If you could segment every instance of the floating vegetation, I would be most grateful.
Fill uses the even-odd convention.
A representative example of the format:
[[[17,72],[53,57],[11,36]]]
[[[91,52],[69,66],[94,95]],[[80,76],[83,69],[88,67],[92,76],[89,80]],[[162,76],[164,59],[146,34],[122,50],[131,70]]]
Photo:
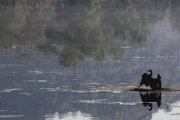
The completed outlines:
[[[48,90],[47,91],[55,92],[59,90],[56,89],[50,89]]]
[[[162,55],[158,55],[157,58],[174,58],[174,56]]]
[[[9,110],[5,109],[1,109],[0,112],[9,112]]]
[[[89,91],[81,90],[70,90],[70,92],[83,93],[87,93]]]
[[[13,92],[7,89],[0,91],[3,92]]]
[[[120,91],[112,91],[112,93],[123,93]]]
[[[21,93],[18,94],[27,95],[29,96],[32,95],[32,94],[25,92]]]
[[[11,88],[8,90],[15,91],[23,90],[23,88]]]
[[[114,87],[114,85],[105,85],[108,87]]]
[[[174,114],[170,114],[173,115],[180,115],[180,113],[172,113]]]
[[[101,83],[90,83],[87,85],[99,85]]]
[[[145,56],[138,56],[134,55],[133,58],[142,59],[146,58],[150,58],[151,57]]]
[[[68,88],[70,86],[61,86],[64,88]]]
[[[0,115],[0,118],[8,118],[19,117],[23,117],[25,115]]]
[[[42,90],[53,91],[67,91],[75,93],[92,93],[103,92],[107,92],[116,93],[116,94],[118,93],[122,93],[122,91],[132,91],[147,92],[180,92],[180,89],[167,88],[157,89],[159,90],[154,90],[150,88],[135,88],[134,86],[120,87],[102,87],[96,88],[93,86],[94,87],[90,87],[88,86],[89,89],[81,90],[75,90],[69,89],[69,86],[61,86],[63,87],[49,88],[38,88]]]
[[[120,88],[106,87],[98,87],[100,88],[89,87],[87,87],[91,89],[81,90],[75,90],[69,89],[69,86],[61,86],[63,87],[49,88],[38,88],[42,90],[53,91],[67,91],[75,93],[90,93],[105,92],[120,93],[122,92],[122,89]]]
[[[88,88],[92,88],[90,89],[97,87],[95,86],[87,86]]]
[[[166,61],[174,62],[176,60],[168,60]]]
[[[123,88],[124,91],[136,91],[149,92],[147,91],[154,92],[179,92],[180,90],[180,89],[166,88],[164,88],[156,90],[149,88],[138,88],[130,87],[126,87],[128,88]]]
[[[40,71],[28,71],[35,74],[42,74],[42,72]]]
[[[51,88],[38,88],[40,89],[50,91],[67,91],[75,93],[90,93],[105,92],[109,92],[117,94],[118,93],[122,93],[122,91],[132,91],[147,92],[180,92],[180,89],[167,88],[157,89],[159,90],[154,90],[150,88],[135,88],[134,86],[120,87],[102,87],[96,88],[93,86],[94,87],[90,87],[88,86],[89,89],[83,90],[72,90],[67,88],[70,86],[61,86],[63,87]]]
[[[47,80],[36,80],[39,82],[47,82]]]
[[[26,80],[23,82],[36,82],[36,80]]]
[[[123,49],[130,49],[132,47],[126,46],[119,46]]]
[[[60,72],[44,72],[47,74],[64,74],[66,73]]]
[[[100,88],[95,88],[87,91],[90,92],[117,92],[115,93],[120,92],[122,91],[120,88],[110,87],[98,87]]]
[[[22,66],[23,65],[15,64],[1,64],[0,67],[3,66],[1,67],[9,66],[14,67],[18,66]]]
[[[121,102],[117,101],[119,102],[113,101],[107,101],[107,99],[97,99],[99,100],[93,99],[95,100],[85,100],[73,101],[71,102],[77,103],[81,103],[94,104],[106,104],[119,105],[135,105],[138,103],[134,102],[126,102],[128,103]]]
[[[50,91],[56,90],[56,91],[60,89],[60,87],[56,87],[58,88],[40,88],[38,89]]]
[[[8,88],[10,89],[5,89],[0,92],[9,92],[16,91],[23,90],[23,88]]]

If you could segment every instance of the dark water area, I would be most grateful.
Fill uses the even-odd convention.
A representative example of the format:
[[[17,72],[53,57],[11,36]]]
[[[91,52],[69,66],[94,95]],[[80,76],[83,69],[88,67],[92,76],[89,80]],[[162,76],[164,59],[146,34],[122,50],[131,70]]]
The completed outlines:
[[[153,78],[160,74],[162,78],[161,80],[163,88],[179,89],[180,67],[180,27],[179,2],[175,0],[112,0],[15,0],[0,0],[0,99],[0,119],[17,120],[161,120],[176,120],[180,119],[180,92],[150,92],[124,91],[123,88],[134,87],[138,87],[140,83],[142,75],[150,69],[153,71]],[[147,88],[143,84],[142,87]]]

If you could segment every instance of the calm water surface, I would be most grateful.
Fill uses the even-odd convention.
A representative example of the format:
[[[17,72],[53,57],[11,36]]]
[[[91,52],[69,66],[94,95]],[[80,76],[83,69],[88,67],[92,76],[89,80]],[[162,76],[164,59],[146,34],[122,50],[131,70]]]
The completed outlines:
[[[128,2],[123,0],[92,0],[90,1],[78,0],[0,0],[0,77],[0,119],[17,120],[137,120],[157,120],[161,119],[166,120],[176,120],[180,119],[180,92],[164,92],[154,93],[146,92],[133,92],[123,91],[122,88],[139,86],[142,74],[151,68],[152,72],[155,79],[159,73],[162,78],[162,86],[165,88],[179,88],[180,84],[179,80],[180,76],[180,26],[179,3],[173,0],[161,1],[129,0]]]

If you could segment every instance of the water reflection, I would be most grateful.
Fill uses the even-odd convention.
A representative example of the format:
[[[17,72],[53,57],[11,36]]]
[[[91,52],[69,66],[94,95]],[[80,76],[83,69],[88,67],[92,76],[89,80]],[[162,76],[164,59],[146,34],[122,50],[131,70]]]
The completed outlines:
[[[58,114],[58,112],[57,112],[54,114],[48,114],[44,116],[44,120],[95,120],[95,118],[94,118],[89,114],[84,114],[79,111],[77,112],[70,112],[62,114]]]
[[[156,102],[158,107],[160,107],[161,103],[161,92],[152,92],[154,93],[150,92],[151,93],[145,92],[147,93],[143,94],[140,92],[139,92],[142,102],[142,103],[146,108],[147,106],[147,109],[151,111],[153,108],[152,102]]]
[[[93,2],[77,2],[79,1],[72,2],[72,0],[62,1],[58,1],[50,0],[46,2],[43,1],[39,2],[15,2],[17,1],[10,2],[2,2],[1,4],[7,6],[0,8],[4,10],[1,15],[0,23],[5,23],[1,25],[2,32],[0,33],[1,43],[1,52],[10,51],[15,48],[19,55],[15,56],[17,60],[24,61],[30,58],[37,65],[41,64],[37,56],[31,53],[41,52],[48,57],[46,58],[51,58],[54,56],[58,56],[60,65],[66,68],[71,68],[78,65],[83,62],[87,60],[88,58],[92,58],[97,61],[102,62],[106,61],[107,57],[108,56],[115,61],[122,61],[126,54],[126,50],[118,46],[128,46],[124,48],[130,48],[129,45],[135,47],[144,45],[147,41],[147,36],[149,31],[148,24],[152,24],[157,21],[162,19],[162,16],[155,13],[145,12],[147,13],[139,12],[136,8],[136,3],[133,5],[127,2],[126,6],[121,8],[125,3],[120,0],[118,4],[121,9],[116,8],[116,2],[110,2],[107,0],[100,2],[95,1]],[[113,9],[106,8],[107,4],[111,4]],[[92,6],[90,7],[84,7],[78,4]],[[55,6],[51,7],[52,4],[57,4],[60,6]],[[69,7],[69,6],[79,5],[76,7]],[[7,16],[11,14],[11,18]],[[96,6],[101,4],[101,7]],[[13,38],[12,42],[10,38]]]
[[[145,93],[145,95],[137,93],[126,92],[118,88],[125,88],[129,86],[137,86],[141,75],[144,70],[153,69],[153,73],[161,73],[162,78],[162,86],[169,88],[177,88],[180,86],[179,79],[180,61],[179,37],[180,27],[179,2],[172,0],[160,1],[136,0],[38,0],[0,0],[0,77],[0,110],[0,114],[7,115],[4,110],[9,110],[8,115],[23,115],[18,120],[22,118],[37,119],[46,114],[58,111],[58,117],[56,113],[51,119],[60,119],[59,116],[68,111],[81,111],[98,117],[99,120],[112,119],[144,119],[144,116],[149,116],[147,119],[152,117],[149,111],[142,111],[141,107],[148,107],[149,110],[155,109],[152,102],[156,102],[159,107],[165,106],[167,101],[173,102],[179,100],[178,95],[169,94],[169,96],[163,97],[161,106],[161,93],[157,94]],[[77,116],[85,117],[80,113],[74,112]],[[143,106],[139,102],[140,98],[143,102]],[[70,114],[74,113],[67,113],[66,115]]]
[[[180,109],[180,102],[179,101],[172,103],[168,103],[164,109],[165,110],[161,109],[156,112],[157,113],[152,114],[152,120],[162,119],[165,120],[173,119],[173,120],[177,119],[178,120],[179,119],[180,111],[179,113]]]

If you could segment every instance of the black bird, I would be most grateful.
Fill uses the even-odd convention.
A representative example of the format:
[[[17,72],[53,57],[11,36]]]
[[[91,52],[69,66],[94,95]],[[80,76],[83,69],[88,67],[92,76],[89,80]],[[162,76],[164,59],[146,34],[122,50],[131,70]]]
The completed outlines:
[[[151,70],[146,71],[151,73],[146,75],[148,75],[148,76],[152,77],[152,73],[153,75],[152,70]]]
[[[144,85],[148,87],[150,85],[150,81],[152,78],[152,70],[147,71],[151,73],[150,74],[144,73],[142,76],[142,78],[140,84],[138,88],[142,85],[144,84]]]
[[[161,77],[159,73],[157,76],[157,78],[153,79],[154,78],[151,79],[149,84],[152,89],[161,89]]]

